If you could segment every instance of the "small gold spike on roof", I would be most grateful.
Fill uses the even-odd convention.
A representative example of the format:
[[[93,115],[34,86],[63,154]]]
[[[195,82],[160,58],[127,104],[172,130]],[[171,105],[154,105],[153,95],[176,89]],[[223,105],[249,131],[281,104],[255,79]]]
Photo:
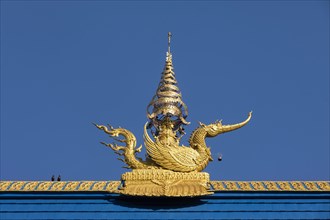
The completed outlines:
[[[168,50],[166,54],[166,61],[164,69],[162,73],[161,80],[158,86],[156,93],[149,104],[147,108],[147,115],[150,120],[150,126],[154,126],[157,130],[162,121],[166,118],[170,118],[174,125],[174,130],[178,129],[180,125],[185,124],[190,124],[185,119],[188,115],[187,107],[182,100],[182,96],[176,80],[173,66],[172,61],[172,55],[170,51],[170,43],[172,34],[169,31],[168,36]]]

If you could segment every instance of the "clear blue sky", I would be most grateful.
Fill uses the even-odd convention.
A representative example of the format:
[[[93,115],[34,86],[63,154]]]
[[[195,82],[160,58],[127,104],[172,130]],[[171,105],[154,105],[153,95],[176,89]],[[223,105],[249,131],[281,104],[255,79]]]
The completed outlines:
[[[119,180],[123,165],[112,151],[98,142],[113,142],[105,134],[95,128],[91,123],[110,124],[127,128],[137,136],[138,144],[142,144],[143,125],[146,121],[146,107],[156,90],[165,61],[165,53],[167,49],[167,32],[172,31],[172,51],[175,71],[184,100],[189,110],[188,120],[192,122],[186,129],[187,133],[183,145],[198,122],[209,123],[222,118],[224,124],[236,123],[245,119],[249,111],[253,109],[253,117],[250,123],[242,129],[207,140],[215,159],[219,153],[223,155],[223,162],[214,161],[206,169],[214,180],[329,180],[329,1],[89,1],[1,1],[1,180],[49,180],[51,176],[61,174],[64,180]]]

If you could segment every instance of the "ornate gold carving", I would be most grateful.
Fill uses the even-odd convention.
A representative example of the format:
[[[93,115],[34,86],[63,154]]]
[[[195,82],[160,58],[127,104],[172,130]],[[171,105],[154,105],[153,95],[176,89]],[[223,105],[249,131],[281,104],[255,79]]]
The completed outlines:
[[[320,181],[315,183],[319,186],[320,190],[330,191],[330,182],[326,182],[324,181],[320,182]]]
[[[72,191],[76,190],[80,182],[67,182],[67,183],[64,188],[65,191]]]
[[[50,191],[61,192],[68,191],[66,192],[81,191],[85,192],[90,191],[96,191],[116,193],[119,185],[121,181],[67,181],[69,182],[63,181],[59,182],[41,181],[0,181],[0,191],[15,191],[22,192],[20,191],[35,192],[39,191],[42,192],[46,192]],[[109,186],[105,189],[106,184]],[[91,185],[94,185],[91,189]]]
[[[223,181],[225,182],[223,182],[226,188],[226,190],[228,190],[235,191],[240,190],[237,185],[237,182]]]
[[[265,185],[267,190],[274,191],[276,191],[280,190],[280,189],[276,183],[277,182],[273,182],[268,181],[264,182],[264,184]]]
[[[265,189],[265,186],[261,183],[263,182],[251,182],[251,186],[252,185],[254,190],[261,190]]]
[[[123,173],[123,179],[135,182],[136,180],[143,181],[151,185],[156,185],[156,187],[168,185],[167,188],[176,187],[176,188],[183,187],[188,187],[183,184],[198,179],[194,184],[198,185],[200,182],[203,188],[209,189],[208,192],[235,191],[295,191],[299,192],[308,191],[319,191],[330,192],[330,182],[324,181],[318,181],[314,182],[310,181],[294,181],[290,182],[276,181],[209,181],[209,174],[197,172],[189,173],[182,173],[170,171],[160,172],[153,172],[159,170],[134,170],[133,172]],[[116,193],[122,193],[122,189],[118,189],[121,183],[120,181],[67,181],[60,182],[38,181],[0,181],[0,192],[12,191],[19,192],[47,192],[51,191],[62,192],[73,192],[78,191],[85,192],[94,191]],[[295,188],[293,189],[287,187],[291,184]],[[249,187],[251,184],[254,188]],[[187,190],[182,188],[182,191]],[[151,183],[150,181],[155,181]],[[258,185],[259,187],[254,187]]]
[[[178,129],[182,123],[186,125],[190,123],[185,120],[188,115],[188,110],[185,104],[182,100],[182,96],[176,80],[173,66],[172,61],[172,56],[169,46],[169,50],[166,54],[166,63],[162,75],[161,80],[157,89],[156,93],[147,107],[147,116],[150,120],[151,125],[155,127],[158,131],[162,123],[162,117],[171,116],[177,117],[176,120],[172,120]]]
[[[149,136],[146,127],[144,129],[144,140],[149,157],[159,166],[164,169],[180,172],[202,171],[208,164],[212,160],[210,148],[206,146],[205,139],[207,137],[214,137],[222,133],[237,129],[247,124],[251,117],[250,113],[248,119],[242,123],[234,125],[222,125],[220,121],[209,125],[201,124],[192,134],[189,141],[190,147],[180,146],[179,141],[176,137],[175,131],[171,130],[174,126],[169,119],[165,119],[159,131],[158,136],[155,136],[155,142]]]
[[[291,191],[295,189],[292,189],[289,182],[285,182],[281,181],[282,182],[277,182],[277,183],[282,190],[287,191]]]
[[[192,133],[189,142],[190,146],[186,146],[180,145],[180,139],[185,134],[183,126],[190,124],[186,119],[188,115],[188,109],[182,99],[182,95],[178,86],[174,71],[170,49],[171,33],[168,33],[168,48],[165,65],[156,93],[147,107],[147,113],[148,121],[144,128],[144,141],[147,153],[145,160],[136,157],[136,153],[141,152],[142,146],[136,148],[136,139],[133,133],[126,129],[94,124],[98,129],[102,130],[120,144],[115,144],[101,143],[109,147],[119,155],[125,158],[118,158],[127,164],[126,168],[133,169],[133,172],[124,174],[122,178],[124,182],[122,192],[130,195],[177,196],[182,196],[203,195],[207,194],[205,190],[201,185],[206,184],[205,179],[197,175],[196,178],[185,180],[185,178],[189,178],[197,172],[201,172],[208,164],[212,160],[210,148],[206,146],[205,139],[208,137],[214,137],[220,134],[241,128],[249,122],[253,113],[250,112],[247,119],[240,123],[232,125],[222,125],[221,121],[217,121],[208,125],[202,124]],[[131,174],[135,179],[129,180],[125,178]],[[145,180],[145,175],[151,175],[152,179]],[[177,180],[180,171],[182,174],[183,179]],[[140,170],[150,170],[148,174]],[[162,179],[163,173],[168,179]],[[152,136],[149,136],[148,129]]]
[[[240,189],[245,191],[254,190],[250,187],[252,186],[247,182],[237,182],[237,184],[238,184]]]
[[[55,183],[51,185],[50,190],[51,191],[61,191],[63,188],[65,184],[65,182],[55,182]]]
[[[153,196],[171,196],[175,197],[190,196],[195,196],[208,195],[213,193],[209,191],[209,174],[207,173],[194,172],[190,173],[175,172],[168,170],[142,169],[138,169],[123,174],[122,179],[125,185],[119,192],[126,195]]]
[[[39,182],[27,182],[27,184],[25,184],[23,189],[21,190],[26,191],[32,191],[37,187],[38,183]]]
[[[300,192],[305,191],[330,191],[330,182],[323,181],[313,182],[309,182],[307,181],[303,182],[293,181],[289,182],[279,181],[261,181],[243,182],[221,181],[210,181],[214,191],[270,191],[296,191]],[[249,187],[250,184],[254,188]],[[240,188],[237,187],[238,184]],[[226,187],[222,186],[225,185]]]
[[[21,190],[26,183],[22,181],[16,181],[18,182],[13,182],[13,183],[10,187],[14,190]]]
[[[120,182],[121,181],[110,181],[112,182],[108,182],[104,185],[106,186],[105,191],[109,192],[118,193],[119,193],[118,188],[119,190]],[[103,191],[102,189],[101,191]]]
[[[107,182],[105,181],[99,181],[101,182],[97,182],[93,183],[91,191],[92,189],[93,191],[96,190],[97,192],[97,190],[101,191],[104,190],[105,187]]]
[[[8,189],[13,183],[14,182],[8,181],[3,181],[1,182],[0,180],[0,191],[4,191]]]
[[[128,165],[128,168],[132,168],[133,172],[124,174],[122,178],[125,182],[124,188],[128,189],[121,191],[125,194],[132,195],[145,195],[161,196],[159,195],[172,196],[191,196],[199,194],[195,191],[199,188],[201,196],[207,194],[204,189],[197,184],[190,181],[186,181],[188,191],[180,191],[178,186],[170,189],[177,189],[171,192],[164,190],[161,192],[159,186],[157,191],[150,190],[151,187],[155,188],[155,183],[150,180],[147,184],[143,179],[138,178],[142,174],[133,171],[139,170],[152,170],[153,174],[157,174],[157,177],[153,176],[159,182],[158,175],[161,178],[162,173],[170,180],[179,174],[177,172],[187,173],[181,175],[189,176],[203,170],[212,159],[210,149],[206,146],[205,137],[213,137],[219,134],[239,128],[247,124],[251,117],[251,112],[247,120],[241,123],[234,125],[222,125],[220,121],[209,125],[202,124],[192,133],[190,140],[190,147],[180,146],[175,133],[172,129],[174,125],[169,119],[164,120],[160,128],[159,132],[154,141],[150,138],[145,124],[144,131],[144,135],[148,156],[145,160],[135,158],[136,153],[141,151],[142,146],[136,149],[136,138],[131,132],[125,129],[121,128],[116,129],[110,126],[109,128],[103,125],[96,125],[97,127],[113,137],[118,141],[125,144],[125,146],[120,146],[116,144],[103,144],[113,149],[116,153],[125,157],[123,161]],[[136,179],[136,184],[126,179],[127,175],[134,175]],[[198,178],[193,181],[206,182]],[[184,193],[181,195],[175,195],[174,192]],[[124,139],[117,139],[118,135],[124,137]],[[171,172],[171,175],[167,175],[167,172]],[[164,185],[171,182],[163,182]],[[143,191],[141,187],[147,188]],[[129,185],[131,186],[128,190]]]
[[[81,183],[79,188],[82,190],[90,190],[92,185],[94,182],[92,181],[85,181]]]
[[[190,146],[180,146],[179,142],[183,134],[183,126],[189,124],[186,120],[188,113],[187,107],[182,100],[182,96],[175,77],[172,62],[172,55],[170,51],[171,32],[168,35],[168,51],[166,57],[166,62],[159,85],[155,94],[147,108],[147,114],[149,121],[144,128],[144,140],[147,152],[147,158],[144,160],[136,158],[135,154],[141,152],[142,146],[136,148],[136,138],[132,133],[126,129],[94,124],[98,129],[102,130],[115,140],[123,145],[101,143],[111,148],[118,154],[125,157],[119,159],[127,164],[127,168],[136,169],[160,169],[169,170],[177,172],[185,172],[202,171],[212,159],[210,149],[205,142],[205,138],[212,137],[241,128],[249,122],[253,112],[249,113],[248,117],[244,122],[232,125],[222,125],[221,120],[214,123],[207,125],[200,123],[200,125],[191,135],[189,142]],[[149,135],[147,129],[150,129],[153,139]],[[118,140],[119,136],[124,138]]]
[[[291,186],[295,189],[293,190],[300,191],[307,191],[307,190],[303,184],[301,183],[303,182],[297,182],[293,181],[293,182],[288,183],[292,185]]]
[[[153,162],[149,160],[143,161],[136,158],[135,155],[136,153],[141,152],[142,146],[141,146],[137,148],[136,145],[136,139],[133,133],[132,133],[126,129],[120,128],[114,129],[112,126],[108,125],[108,127],[107,127],[103,125],[97,125],[95,124],[96,127],[108,134],[112,137],[117,141],[125,144],[124,146],[120,146],[115,143],[113,144],[107,144],[103,142],[101,142],[101,143],[115,151],[115,153],[121,156],[124,156],[124,160],[120,158],[120,160],[121,160],[127,164],[127,168],[134,169],[147,169],[156,168],[158,167],[154,166]],[[120,136],[124,137],[123,139],[119,139],[116,137]]]
[[[225,191],[228,189],[224,186],[223,182],[219,181],[211,181],[210,183],[212,191]]]
[[[56,182],[52,182],[46,181],[48,182],[41,182],[38,187],[39,190],[45,191],[50,190],[50,187]]]

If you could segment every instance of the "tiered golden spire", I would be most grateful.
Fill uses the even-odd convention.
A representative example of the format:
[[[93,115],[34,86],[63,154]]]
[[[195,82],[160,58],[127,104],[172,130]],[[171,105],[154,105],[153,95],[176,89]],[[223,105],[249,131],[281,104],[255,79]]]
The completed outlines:
[[[182,125],[190,124],[186,120],[188,113],[187,107],[182,100],[182,96],[176,80],[173,66],[172,61],[172,55],[170,51],[171,34],[169,31],[168,36],[168,50],[166,54],[166,61],[164,69],[162,73],[161,80],[158,86],[156,93],[153,97],[147,108],[147,117],[150,119],[149,128],[154,127],[158,131],[161,123],[166,119],[170,119],[174,124],[173,130],[177,130],[182,131]]]

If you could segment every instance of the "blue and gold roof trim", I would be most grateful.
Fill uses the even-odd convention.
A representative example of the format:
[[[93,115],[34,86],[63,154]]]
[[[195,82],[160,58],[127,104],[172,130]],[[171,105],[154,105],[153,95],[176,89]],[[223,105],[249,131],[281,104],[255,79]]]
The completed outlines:
[[[0,181],[0,192],[98,192],[119,193],[120,181],[63,181],[59,182],[47,181]],[[299,192],[321,192],[319,191],[330,192],[330,181],[210,181],[211,191],[215,192],[218,191],[257,191],[264,192],[268,191]]]
[[[14,181],[0,181],[0,192],[77,192],[75,191],[83,192],[87,192],[91,191],[98,192],[105,192],[116,193],[120,184],[120,181],[56,181]]]

